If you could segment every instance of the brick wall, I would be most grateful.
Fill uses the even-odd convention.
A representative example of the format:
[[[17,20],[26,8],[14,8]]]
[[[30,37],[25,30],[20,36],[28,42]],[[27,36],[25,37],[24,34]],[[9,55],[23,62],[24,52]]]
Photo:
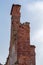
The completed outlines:
[[[10,42],[9,55],[9,65],[16,65],[14,64],[19,65],[35,65],[35,46],[34,45],[30,45],[30,23],[28,22],[26,22],[22,24],[20,22],[20,16],[21,16],[20,12],[20,8],[21,6],[17,4],[14,5],[13,3],[12,7],[10,15],[11,13],[11,33]],[[7,63],[7,65],[8,65],[8,64]]]

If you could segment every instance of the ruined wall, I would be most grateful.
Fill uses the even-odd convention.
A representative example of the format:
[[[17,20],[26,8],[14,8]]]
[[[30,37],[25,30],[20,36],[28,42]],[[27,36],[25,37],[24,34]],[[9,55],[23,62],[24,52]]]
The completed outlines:
[[[14,5],[13,3],[12,7],[10,15],[11,13],[11,33],[10,42],[9,55],[9,59],[7,63],[7,65],[16,65],[14,64],[19,65],[35,65],[35,46],[31,45],[30,44],[30,23],[26,22],[22,24],[20,22],[20,16],[21,16],[20,12],[20,8],[21,6],[17,4],[16,6],[16,4]]]
[[[25,65],[23,64],[28,65],[35,65],[35,46],[31,45],[30,44],[30,23],[26,22],[27,23],[20,24],[18,31],[18,37],[17,50],[17,57],[19,64],[19,65],[23,65],[21,64]]]

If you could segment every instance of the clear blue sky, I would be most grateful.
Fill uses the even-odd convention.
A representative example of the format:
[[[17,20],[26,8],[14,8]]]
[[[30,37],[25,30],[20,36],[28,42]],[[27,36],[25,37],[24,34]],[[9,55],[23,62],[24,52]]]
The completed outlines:
[[[31,44],[34,44],[36,47],[36,65],[43,65],[43,0],[29,0],[31,1],[27,0],[0,0],[0,63],[4,64],[6,61],[6,59],[8,55],[9,50],[8,52],[10,43],[10,37],[11,25],[11,21],[10,16],[11,18],[10,13],[10,11],[13,3],[16,4],[20,4],[21,6],[21,21],[22,23],[26,21],[30,22],[31,32],[30,36],[31,38]]]

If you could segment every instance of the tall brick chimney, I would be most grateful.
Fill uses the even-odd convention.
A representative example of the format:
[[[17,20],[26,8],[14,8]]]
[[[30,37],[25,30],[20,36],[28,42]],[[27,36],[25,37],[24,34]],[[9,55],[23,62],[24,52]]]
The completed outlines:
[[[13,39],[15,38],[16,40],[15,36],[17,36],[18,29],[20,24],[20,9],[21,5],[15,4],[13,4],[11,10],[11,14],[10,12],[11,16],[11,42],[12,40]],[[13,44],[14,42],[15,41],[12,42]]]
[[[15,4],[13,4],[11,10],[11,14],[10,12],[11,16],[11,33],[10,46],[9,51],[10,59],[10,63],[9,64],[11,65],[15,63],[16,60],[17,62],[17,46],[18,38],[17,40],[18,34],[18,30],[20,23],[20,9],[21,5]]]
[[[21,16],[20,11],[21,5],[15,4],[12,5],[11,14],[10,12],[11,16],[11,33],[10,42],[9,55],[9,63],[8,61],[9,64],[7,65],[35,65],[35,46],[34,45],[30,45],[30,29],[29,22],[26,22],[22,24],[20,22],[20,14]]]

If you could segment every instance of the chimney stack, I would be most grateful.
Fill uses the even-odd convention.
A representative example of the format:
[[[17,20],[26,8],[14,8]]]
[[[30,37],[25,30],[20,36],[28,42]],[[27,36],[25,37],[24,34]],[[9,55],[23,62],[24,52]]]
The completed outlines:
[[[9,13],[13,16],[20,16],[20,11],[21,5],[15,4],[13,4],[11,9],[11,13]]]

